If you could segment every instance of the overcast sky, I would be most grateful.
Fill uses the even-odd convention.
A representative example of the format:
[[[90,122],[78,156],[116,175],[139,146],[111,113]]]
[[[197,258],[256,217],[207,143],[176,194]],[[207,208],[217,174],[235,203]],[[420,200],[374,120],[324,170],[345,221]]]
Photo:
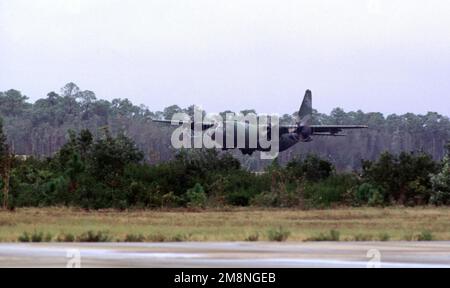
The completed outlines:
[[[250,108],[267,113],[283,113],[297,110],[306,88],[313,91],[314,105],[320,112],[328,112],[337,105],[347,110],[379,111],[385,113],[395,113],[436,111],[450,116],[450,1],[446,0],[291,0],[46,0],[0,0],[0,92],[12,88],[20,90],[33,100],[43,97],[51,90],[58,91],[65,83],[73,81],[83,89],[93,90],[101,99],[129,98],[136,104],[145,104],[155,111],[175,103],[183,107],[194,103],[212,112]]]

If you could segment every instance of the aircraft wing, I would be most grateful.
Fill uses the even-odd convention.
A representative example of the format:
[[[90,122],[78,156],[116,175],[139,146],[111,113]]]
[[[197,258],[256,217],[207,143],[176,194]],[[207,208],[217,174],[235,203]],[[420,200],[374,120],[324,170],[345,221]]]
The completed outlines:
[[[318,136],[347,136],[339,133],[344,131],[346,130],[367,129],[368,127],[369,126],[361,125],[312,125],[308,127],[312,128],[311,129],[311,135]],[[300,127],[296,125],[280,125],[280,132],[281,134],[285,133],[289,133],[295,131]]]
[[[312,135],[321,136],[345,136],[343,135],[337,134],[341,132],[347,130],[367,129],[368,127],[369,126],[361,125],[311,125]]]
[[[193,131],[196,126],[194,125],[201,125],[201,129],[204,130],[206,130],[216,125],[216,123],[212,122],[205,122],[197,123],[192,121],[176,120],[160,120],[152,119],[153,122],[166,124],[171,125],[182,125],[187,124],[191,125],[191,128]]]
[[[191,121],[174,120],[160,120],[152,119],[152,122],[161,123],[172,125],[181,125],[189,123],[191,123]]]

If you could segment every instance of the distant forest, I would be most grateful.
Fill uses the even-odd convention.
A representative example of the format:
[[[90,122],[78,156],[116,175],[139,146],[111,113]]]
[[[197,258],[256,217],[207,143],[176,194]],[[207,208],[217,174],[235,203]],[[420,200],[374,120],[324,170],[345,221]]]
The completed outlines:
[[[152,111],[151,107],[137,106],[125,98],[109,101],[97,99],[94,92],[80,89],[75,83],[69,83],[63,87],[59,93],[51,92],[44,98],[38,100],[34,103],[30,103],[27,97],[17,90],[0,92],[0,116],[3,120],[9,144],[16,155],[32,155],[42,157],[54,155],[69,139],[68,130],[79,132],[84,129],[90,130],[97,137],[106,126],[113,135],[122,133],[134,140],[138,148],[144,152],[145,159],[152,164],[172,160],[176,153],[170,146],[170,134],[173,128],[152,122],[152,119],[170,119],[174,113],[183,112],[192,113],[194,106],[183,108],[174,105],[166,108],[162,111]],[[293,148],[280,154],[279,161],[286,164],[290,159],[304,157],[309,154],[315,154],[335,165],[337,169],[349,171],[361,168],[362,160],[375,160],[385,151],[395,154],[402,152],[420,151],[428,153],[436,160],[441,160],[446,154],[445,144],[450,140],[450,118],[430,111],[427,115],[418,115],[410,113],[403,115],[390,115],[386,116],[381,113],[347,112],[340,108],[336,108],[328,115],[314,111],[314,124],[369,124],[370,130],[347,133],[349,137],[316,137],[313,142],[298,144]],[[243,156],[237,150],[233,155],[240,160],[244,167],[255,171],[264,169],[272,163],[260,160],[259,155]],[[285,123],[293,123],[295,114],[284,114],[280,120]],[[246,113],[254,110],[236,111]]]

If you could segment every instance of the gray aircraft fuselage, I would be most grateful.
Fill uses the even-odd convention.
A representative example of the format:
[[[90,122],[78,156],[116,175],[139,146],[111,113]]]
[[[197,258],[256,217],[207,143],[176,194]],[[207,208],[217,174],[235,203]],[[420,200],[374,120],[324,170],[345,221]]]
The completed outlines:
[[[161,120],[154,120],[155,122],[170,123],[178,125],[189,125],[193,131],[199,130],[203,133],[208,133],[211,139],[217,143],[223,150],[238,149],[244,154],[251,154],[256,151],[261,151],[265,152],[273,150],[271,146],[264,145],[266,141],[277,144],[279,152],[285,151],[300,142],[308,142],[312,141],[314,136],[346,136],[339,133],[345,130],[364,129],[369,127],[362,125],[311,125],[312,119],[312,94],[310,90],[307,90],[300,108],[297,115],[296,125],[283,125],[276,123],[273,125],[261,125],[256,121],[227,121],[215,121],[205,122]]]

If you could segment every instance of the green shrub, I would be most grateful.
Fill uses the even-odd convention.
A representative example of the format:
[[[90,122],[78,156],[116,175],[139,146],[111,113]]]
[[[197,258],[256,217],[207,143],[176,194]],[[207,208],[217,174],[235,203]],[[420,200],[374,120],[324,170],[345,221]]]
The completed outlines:
[[[159,233],[157,234],[150,235],[147,237],[147,241],[152,242],[163,242],[167,241],[167,237],[164,235]]]
[[[305,187],[304,194],[307,201],[314,207],[320,208],[325,207],[330,207],[334,203],[340,203],[344,198],[346,194],[356,186],[358,181],[354,175],[348,174],[338,175],[332,176],[320,182],[316,183],[308,183]]]
[[[90,243],[101,242],[99,243],[106,242],[111,242],[112,240],[112,238],[107,231],[96,231],[98,232],[92,231],[88,231],[78,236],[77,241],[80,242],[85,242]]]
[[[290,161],[287,165],[286,169],[289,175],[294,178],[300,178],[304,179],[308,181],[315,182],[326,179],[333,173],[334,167],[332,163],[328,161],[321,159],[315,155],[309,155],[304,159],[294,159]]]
[[[252,206],[261,207],[275,207],[277,206],[278,198],[276,194],[271,192],[262,192],[251,199],[250,203]]]
[[[360,242],[364,242],[371,241],[373,240],[373,236],[372,235],[364,234],[358,234],[354,236],[354,241]]]
[[[42,232],[33,232],[35,233],[31,234],[31,242],[36,243],[38,243],[43,242],[44,238],[44,233]]]
[[[227,195],[226,199],[228,204],[235,206],[240,206],[244,207],[249,206],[253,197],[248,191],[242,190],[240,191],[232,192],[228,194]]]
[[[56,239],[57,242],[61,242],[66,243],[75,242],[76,238],[73,234],[67,233],[68,234],[62,233],[64,234],[59,234]]]
[[[268,232],[268,237],[269,241],[283,242],[286,241],[291,234],[291,232],[282,227],[280,227],[276,229],[270,229]]]
[[[420,241],[433,241],[433,234],[429,231],[423,231],[418,235],[417,240]]]
[[[390,235],[386,233],[382,233],[378,235],[378,240],[384,242],[389,241],[391,237],[390,236]]]
[[[404,236],[404,240],[409,241],[433,241],[433,234],[429,231],[423,231],[420,233],[409,233]]]
[[[319,241],[317,242],[324,241],[332,241],[336,242],[340,241],[340,232],[335,230],[331,230],[327,233],[321,233],[316,236],[311,237],[306,240],[309,241]]]
[[[383,206],[385,201],[384,198],[384,197],[380,191],[374,191],[374,192],[368,202],[368,205],[374,207],[379,206]]]
[[[251,234],[245,238],[245,241],[251,242],[255,242],[259,241],[259,233],[253,233],[255,234]]]
[[[43,232],[39,232],[35,231],[31,234],[25,232],[21,235],[18,237],[18,241],[21,242],[31,242],[36,243],[47,242],[51,242],[53,237],[52,236],[50,233],[44,234]]]
[[[298,207],[303,208],[305,200],[304,197],[304,190],[303,186],[298,183],[281,182],[276,185],[272,185],[271,190],[260,194],[255,196],[251,201],[251,205],[261,207]]]
[[[18,241],[21,242],[25,243],[27,242],[31,242],[31,236],[26,232],[23,233],[18,237]]]
[[[330,230],[329,234],[330,236],[330,241],[339,241],[340,239],[340,232],[336,230]]]
[[[260,175],[256,175],[247,171],[242,170],[240,171],[235,171],[225,177],[224,182],[225,186],[223,190],[227,204],[237,206],[249,206],[251,203],[253,198],[260,194],[262,190],[263,191],[267,191],[270,189],[271,181],[270,175],[268,173]]]
[[[44,242],[52,242],[53,238],[53,235],[49,233],[45,234],[45,235],[43,239]]]
[[[356,201],[360,204],[367,204],[370,206],[382,206],[384,203],[384,197],[383,195],[384,193],[382,189],[376,186],[369,183],[363,183],[358,187],[356,195]]]
[[[436,205],[444,205],[450,203],[450,143],[447,147],[448,151],[448,155],[444,158],[442,168],[438,173],[431,175],[432,190],[432,194],[430,198],[430,203]]]
[[[186,193],[187,200],[189,208],[190,207],[200,207],[204,208],[206,205],[207,200],[207,196],[202,185],[198,183],[193,187],[193,188],[188,190]]]
[[[432,156],[424,153],[412,153],[402,152],[398,156],[385,151],[375,162],[367,161],[363,161],[363,179],[367,182],[373,183],[380,187],[383,187],[383,191],[378,191],[383,194],[383,199],[387,201],[392,200],[396,201],[402,204],[413,204],[413,205],[426,203],[430,197],[432,185],[430,174],[435,174],[438,170],[439,166],[437,162],[433,160]]]
[[[166,241],[171,242],[183,242],[188,241],[191,237],[191,235],[181,234],[177,234],[171,237]]]
[[[125,237],[124,242],[131,242],[135,243],[140,242],[144,242],[146,238],[146,237],[141,234],[127,234]]]

